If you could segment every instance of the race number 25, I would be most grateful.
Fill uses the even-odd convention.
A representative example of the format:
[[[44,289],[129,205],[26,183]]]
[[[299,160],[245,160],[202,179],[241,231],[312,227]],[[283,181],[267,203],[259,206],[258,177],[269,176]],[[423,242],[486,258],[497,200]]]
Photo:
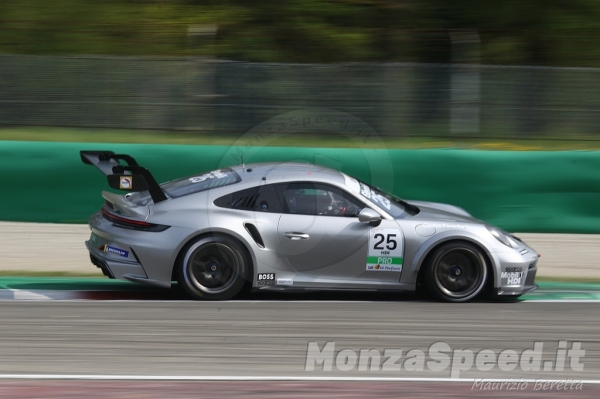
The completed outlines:
[[[377,233],[373,236],[376,242],[373,249],[378,250],[384,250],[386,249],[391,251],[396,249],[398,245],[397,242],[397,234],[393,233],[389,233],[385,234],[381,233]]]
[[[373,228],[369,234],[369,246],[366,265],[368,271],[384,271],[401,272],[403,260],[403,236],[400,229],[380,228]]]

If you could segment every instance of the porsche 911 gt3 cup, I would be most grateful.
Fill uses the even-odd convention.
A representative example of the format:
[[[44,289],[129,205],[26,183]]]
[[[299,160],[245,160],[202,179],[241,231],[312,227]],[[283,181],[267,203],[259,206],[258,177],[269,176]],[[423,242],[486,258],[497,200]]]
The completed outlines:
[[[470,300],[485,292],[503,296],[518,296],[536,289],[534,281],[537,269],[538,253],[515,236],[474,218],[461,208],[445,204],[417,201],[405,201],[338,171],[320,166],[300,163],[268,163],[232,166],[159,184],[147,169],[138,165],[133,157],[106,151],[80,151],[84,163],[94,165],[106,175],[111,188],[128,191],[125,195],[102,191],[106,204],[90,218],[91,238],[86,243],[92,262],[109,277],[169,288],[174,280],[194,299],[225,300],[233,297],[246,287],[256,290],[300,291],[321,290],[414,291],[423,285],[432,296],[445,301],[462,302]]]

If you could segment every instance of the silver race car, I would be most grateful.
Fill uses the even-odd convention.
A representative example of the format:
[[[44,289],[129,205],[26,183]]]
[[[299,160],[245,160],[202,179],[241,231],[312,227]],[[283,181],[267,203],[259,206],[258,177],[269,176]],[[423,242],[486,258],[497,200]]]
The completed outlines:
[[[106,175],[111,188],[128,191],[125,196],[103,191],[105,205],[90,218],[91,238],[86,243],[92,262],[109,277],[168,288],[174,280],[194,299],[225,300],[233,297],[246,286],[256,290],[364,290],[413,291],[422,286],[438,299],[453,302],[465,302],[485,292],[503,296],[518,296],[536,289],[534,282],[538,257],[536,251],[514,236],[474,218],[461,208],[446,204],[402,200],[338,171],[316,165],[296,163],[268,163],[233,166],[159,184],[147,169],[138,165],[133,157],[106,151],[80,151],[84,163],[94,165]]]

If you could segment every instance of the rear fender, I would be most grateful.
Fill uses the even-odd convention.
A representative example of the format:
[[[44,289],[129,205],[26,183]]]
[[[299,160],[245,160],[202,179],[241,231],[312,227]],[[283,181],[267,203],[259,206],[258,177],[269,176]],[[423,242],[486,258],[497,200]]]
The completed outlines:
[[[149,211],[147,206],[139,206],[129,201],[122,195],[117,194],[105,191],[103,191],[102,194],[103,198],[110,203],[115,210],[121,215],[129,217],[133,217],[147,219]]]
[[[172,278],[174,278],[177,270],[177,264],[183,255],[183,249],[192,241],[208,235],[218,235],[230,237],[237,241],[245,248],[249,255],[252,263],[249,267],[247,279],[251,281],[254,275],[257,262],[256,254],[251,248],[250,242],[254,242],[250,236],[245,230],[242,234],[229,230],[214,228],[213,229],[199,230],[190,235],[184,240],[180,244],[174,252],[176,255],[172,263]],[[244,232],[246,236],[242,235]]]

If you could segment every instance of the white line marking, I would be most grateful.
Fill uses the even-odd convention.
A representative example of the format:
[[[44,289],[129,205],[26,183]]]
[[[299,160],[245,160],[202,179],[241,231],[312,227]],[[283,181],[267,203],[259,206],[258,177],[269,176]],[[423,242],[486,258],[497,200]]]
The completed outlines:
[[[8,301],[17,302],[35,301],[42,302],[52,302],[56,301],[63,302],[113,302],[136,303],[146,303],[150,304],[155,303],[177,303],[196,304],[196,306],[201,306],[202,302],[192,300],[180,299],[165,300],[151,299],[88,299],[80,298],[76,299],[68,298],[26,298],[20,299],[12,298],[12,292],[10,296],[0,295],[0,302],[4,302]],[[229,300],[231,301],[219,302],[219,306],[224,306],[228,303],[233,304],[289,303],[294,304],[298,303],[305,304],[317,303],[336,304],[364,304],[368,303],[395,304],[400,303],[397,301],[376,301],[366,300],[362,301],[350,300],[348,301],[338,300],[247,300]],[[518,302],[531,304],[532,303],[599,303],[600,299],[541,299],[537,300],[531,299],[525,299]],[[428,303],[435,304],[436,302],[432,301],[412,300],[404,303]],[[204,302],[204,304],[210,304],[210,302]],[[488,302],[479,302],[483,304]]]
[[[600,291],[596,290],[584,290],[586,289],[578,290],[573,290],[569,289],[563,290],[549,290],[543,289],[545,290],[535,291],[534,292],[524,295],[531,295],[533,296],[538,295],[542,295],[548,293],[578,293],[576,294],[585,293],[596,294],[600,294]]]
[[[326,381],[349,382],[437,382],[460,383],[489,382],[525,382],[530,383],[543,382],[563,382],[567,381],[580,382],[584,384],[595,385],[600,385],[600,380],[554,379],[494,378],[437,378],[415,377],[352,377],[330,376],[325,377],[313,376],[184,376],[162,375],[153,376],[151,375],[107,375],[51,374],[0,374],[0,379],[20,379],[33,380],[37,379],[60,380],[65,380],[69,379],[78,380],[146,380],[155,381],[159,380],[182,381],[305,381],[309,382]]]
[[[596,303],[600,302],[600,299],[549,299],[545,300],[526,300],[522,302],[533,303],[539,303],[537,302],[544,303]]]
[[[33,291],[13,289],[12,291],[14,295],[14,300],[51,300],[54,299],[50,297],[41,293]]]

